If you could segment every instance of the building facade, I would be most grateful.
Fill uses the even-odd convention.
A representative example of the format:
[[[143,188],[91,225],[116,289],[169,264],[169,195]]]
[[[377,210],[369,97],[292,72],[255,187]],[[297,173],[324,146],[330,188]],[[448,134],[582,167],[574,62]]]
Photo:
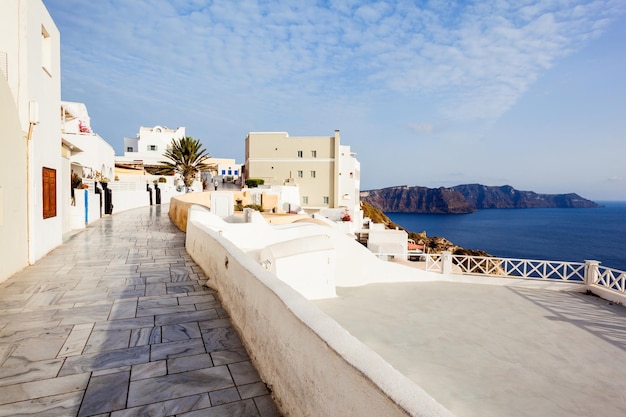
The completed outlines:
[[[2,144],[6,156],[1,168],[0,183],[0,244],[3,256],[0,279],[4,279],[12,273],[42,257],[62,242],[62,193],[64,182],[62,156],[63,150],[59,137],[60,127],[59,108],[61,88],[60,63],[60,33],[41,0],[3,0],[0,4],[0,80],[1,119],[9,124],[2,123]]]
[[[180,127],[176,129],[171,129],[162,126],[146,127],[142,126],[135,138],[124,138],[124,157],[119,157],[115,159],[118,164],[125,164],[142,161],[144,167],[149,167],[159,165],[159,162],[164,160],[163,154],[170,145],[173,139],[181,139],[185,137],[185,127]]]
[[[247,135],[245,142],[245,178],[262,178],[267,185],[283,185],[298,184],[300,191],[300,205],[305,211],[312,212],[330,208],[343,208],[351,215],[359,208],[360,166],[355,153],[350,152],[350,147],[340,145],[340,133],[337,129],[332,136],[291,137],[285,132],[252,132]]]

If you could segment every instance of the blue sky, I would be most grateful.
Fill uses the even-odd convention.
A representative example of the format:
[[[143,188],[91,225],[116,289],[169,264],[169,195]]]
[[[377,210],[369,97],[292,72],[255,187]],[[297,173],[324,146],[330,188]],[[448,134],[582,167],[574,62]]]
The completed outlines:
[[[593,200],[626,200],[626,3],[621,0],[392,1],[376,2],[345,0],[300,1],[112,0],[43,0],[61,32],[62,100],[86,102],[94,129],[122,155],[124,136],[134,137],[140,126],[186,127],[187,134],[201,140],[211,155],[243,161],[245,135],[251,131],[286,131],[293,136],[331,136],[339,128],[343,143],[350,146],[361,163],[362,190],[396,185],[449,186],[467,183],[502,185],[545,193],[575,192]]]

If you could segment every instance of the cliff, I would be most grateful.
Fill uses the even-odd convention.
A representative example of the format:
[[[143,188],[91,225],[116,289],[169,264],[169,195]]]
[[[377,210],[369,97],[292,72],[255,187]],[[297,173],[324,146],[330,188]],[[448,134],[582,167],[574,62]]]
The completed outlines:
[[[435,189],[417,186],[413,187],[399,186],[361,192],[361,199],[369,203],[384,212],[423,213],[440,214],[459,214],[470,213],[480,209],[507,208],[588,208],[599,207],[599,205],[576,194],[540,194],[530,191],[519,191],[508,185],[502,186],[488,186],[477,184],[467,184],[448,188],[443,187]]]

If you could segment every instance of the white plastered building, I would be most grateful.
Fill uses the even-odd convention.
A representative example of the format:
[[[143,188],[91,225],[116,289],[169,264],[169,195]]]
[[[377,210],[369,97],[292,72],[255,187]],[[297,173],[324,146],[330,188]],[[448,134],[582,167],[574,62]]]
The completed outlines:
[[[60,140],[60,126],[59,109],[61,89],[60,58],[60,33],[41,0],[3,0],[0,4],[0,134],[5,157],[0,167],[0,251],[2,258],[0,265],[0,281],[39,259],[62,242],[62,195],[69,192],[69,160]]]
[[[70,159],[72,172],[83,178],[93,178],[99,173],[110,180],[114,180],[115,152],[112,146],[91,129],[90,118],[87,109],[84,103],[61,101],[61,135],[63,142],[73,151]]]
[[[181,139],[185,137],[185,127],[180,127],[176,129],[170,129],[164,126],[146,127],[141,126],[139,132],[135,138],[124,138],[124,156],[115,158],[117,163],[126,164],[142,162],[144,166],[152,166],[159,165],[159,162],[165,160],[163,155],[166,150],[171,145],[172,139]]]

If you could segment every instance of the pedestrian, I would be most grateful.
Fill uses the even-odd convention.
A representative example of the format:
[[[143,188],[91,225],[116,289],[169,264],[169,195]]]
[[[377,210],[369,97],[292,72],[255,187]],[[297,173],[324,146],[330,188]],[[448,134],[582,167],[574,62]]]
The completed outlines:
[[[216,191],[218,188],[218,181],[216,180],[214,180],[214,187]]]

